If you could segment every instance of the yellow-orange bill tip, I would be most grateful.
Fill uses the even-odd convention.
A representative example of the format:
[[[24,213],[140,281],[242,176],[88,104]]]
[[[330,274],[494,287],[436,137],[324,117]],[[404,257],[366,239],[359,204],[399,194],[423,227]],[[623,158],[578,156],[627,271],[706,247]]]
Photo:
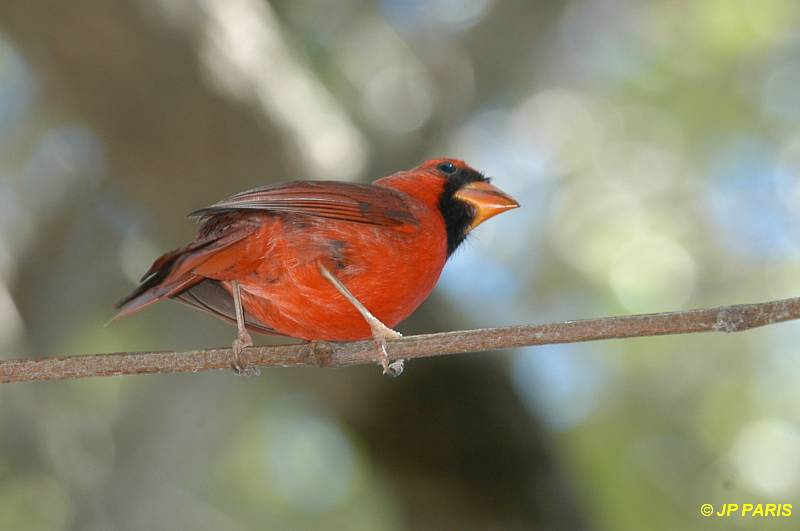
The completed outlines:
[[[468,184],[463,187],[454,194],[456,198],[472,205],[475,209],[475,217],[470,225],[470,229],[474,228],[485,221],[503,212],[516,208],[520,206],[516,200],[488,182],[484,181],[477,181]]]

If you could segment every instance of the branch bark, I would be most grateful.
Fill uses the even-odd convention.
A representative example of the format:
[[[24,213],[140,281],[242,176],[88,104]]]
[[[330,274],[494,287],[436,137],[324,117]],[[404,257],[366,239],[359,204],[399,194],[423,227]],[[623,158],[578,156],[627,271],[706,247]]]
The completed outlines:
[[[571,321],[550,324],[513,326],[410,336],[387,342],[390,359],[409,359],[538,345],[708,332],[737,332],[800,318],[800,297],[761,303],[725,306],[706,309]],[[130,352],[33,359],[0,360],[0,383],[73,379],[89,377],[143,374],[166,374],[230,368],[232,352],[228,347],[188,351]],[[304,343],[246,348],[240,359],[249,366],[268,367],[295,367],[299,366],[344,367],[375,362],[376,350],[373,342],[368,340],[348,343]]]

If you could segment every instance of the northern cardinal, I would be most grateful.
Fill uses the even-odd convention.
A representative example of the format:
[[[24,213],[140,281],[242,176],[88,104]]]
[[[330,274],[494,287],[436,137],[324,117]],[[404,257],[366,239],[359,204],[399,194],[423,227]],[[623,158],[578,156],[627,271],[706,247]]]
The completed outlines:
[[[447,260],[474,227],[493,216],[519,206],[515,200],[490,184],[490,180],[461,160],[436,159],[367,184],[326,181],[300,181],[270,185],[246,191],[190,214],[203,223],[193,242],[159,257],[144,275],[139,286],[119,304],[116,319],[127,316],[161,300],[172,298],[238,325],[238,335],[233,344],[233,366],[239,372],[241,350],[253,344],[248,331],[282,335],[309,340],[347,341],[374,338],[378,345],[379,361],[385,373],[398,372],[398,367],[388,363],[385,340],[401,336],[391,328],[406,318],[429,296]]]

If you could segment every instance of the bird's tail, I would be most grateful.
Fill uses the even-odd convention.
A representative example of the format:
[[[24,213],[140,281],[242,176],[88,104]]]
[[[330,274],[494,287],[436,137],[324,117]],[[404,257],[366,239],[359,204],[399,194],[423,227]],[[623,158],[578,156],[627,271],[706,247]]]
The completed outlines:
[[[209,256],[209,252],[203,252],[211,242],[201,242],[199,246],[197,242],[165,254],[157,258],[140,280],[140,285],[116,305],[118,312],[111,320],[112,322],[137,312],[158,301],[178,295],[203,280],[201,276],[195,274],[191,271]]]
[[[217,268],[225,269],[235,263],[238,257],[237,252],[228,252],[233,245],[241,241],[252,232],[252,226],[246,224],[240,227],[229,226],[223,231],[216,230],[218,226],[206,224],[201,231],[201,235],[198,239],[186,246],[160,256],[142,277],[140,285],[130,294],[117,304],[118,313],[110,320],[114,321],[137,312],[158,301],[178,296],[202,282],[208,276],[203,274],[215,269],[206,267],[206,263],[213,257]]]

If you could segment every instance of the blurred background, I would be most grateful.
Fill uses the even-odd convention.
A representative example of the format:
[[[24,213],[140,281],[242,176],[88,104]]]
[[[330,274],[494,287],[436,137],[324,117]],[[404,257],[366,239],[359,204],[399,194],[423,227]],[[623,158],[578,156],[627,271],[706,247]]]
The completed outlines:
[[[234,328],[172,302],[104,328],[114,306],[157,255],[192,238],[196,227],[184,214],[249,187],[298,178],[369,181],[436,156],[461,157],[490,175],[524,207],[484,224],[450,262],[432,298],[399,330],[410,333],[670,310],[789,297],[800,292],[800,6],[795,0],[624,1],[385,0],[381,1],[156,0],[53,2],[6,0],[0,3],[0,358],[230,345]],[[567,530],[796,529],[800,513],[800,324],[789,323],[742,334],[653,338],[547,347],[412,362],[399,380],[383,378],[378,368],[271,370],[247,380],[225,371],[206,374],[128,377],[0,386],[0,528],[21,530],[258,529],[398,530],[419,529]],[[701,518],[699,506],[726,502],[794,503],[789,519]]]

